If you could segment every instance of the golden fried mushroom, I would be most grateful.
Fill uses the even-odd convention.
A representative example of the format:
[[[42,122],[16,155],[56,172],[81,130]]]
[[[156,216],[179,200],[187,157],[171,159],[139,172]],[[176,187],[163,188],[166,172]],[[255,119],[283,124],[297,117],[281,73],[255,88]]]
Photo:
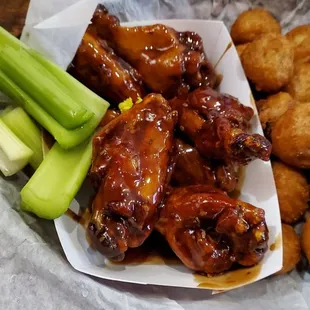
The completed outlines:
[[[279,118],[272,128],[271,137],[273,154],[286,163],[301,168],[310,168],[310,102],[308,103],[301,103],[295,105]]]
[[[281,270],[275,273],[279,275],[287,273],[291,271],[296,265],[299,261],[301,256],[301,251],[300,242],[298,237],[295,231],[292,226],[286,224],[282,224],[282,231],[283,253],[283,266]]]
[[[233,24],[231,28],[231,36],[235,44],[241,44],[251,42],[253,41],[263,34],[270,33],[281,33],[281,27],[277,20],[268,12],[266,10],[258,8],[259,9],[252,9],[242,12],[238,17]]]
[[[302,250],[306,257],[309,263],[310,263],[310,216],[307,216],[306,221],[303,226],[303,228],[301,238],[301,244]]]
[[[302,172],[297,170],[296,169],[281,162],[277,161],[272,163],[272,167],[277,191],[279,202],[282,223],[292,224],[298,221],[305,213],[307,209],[307,204],[309,196],[309,187],[306,179]]]
[[[265,35],[249,44],[242,54],[241,59],[244,70],[248,79],[252,81],[258,91],[272,92],[276,92],[284,86],[288,84],[293,74],[294,68],[294,53],[293,48],[289,41],[284,36],[277,34],[271,33]]]
[[[298,101],[303,102],[310,102],[310,62],[303,62],[305,63],[300,63],[295,65],[294,73],[292,78],[290,82],[287,86],[286,89],[288,93],[290,93],[291,96]]]
[[[295,28],[286,34],[286,36],[291,43],[293,44],[295,52],[295,61],[297,61],[305,59],[310,60],[310,25],[303,25]]]
[[[290,108],[294,106],[295,102],[291,96],[287,93],[283,92],[278,93],[270,96],[266,99],[260,100],[256,102],[257,108],[258,108],[260,121],[263,128],[266,136],[270,137],[273,125],[279,118],[281,116]]]
[[[248,45],[248,43],[244,44],[241,44],[236,46],[236,49],[239,56],[240,59],[243,52],[246,48]]]

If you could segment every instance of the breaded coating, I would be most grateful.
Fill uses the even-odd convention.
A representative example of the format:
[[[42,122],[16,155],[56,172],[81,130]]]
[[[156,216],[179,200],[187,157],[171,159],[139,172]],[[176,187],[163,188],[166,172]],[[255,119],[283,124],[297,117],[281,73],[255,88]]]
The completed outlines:
[[[306,58],[310,61],[310,25],[302,25],[293,29],[286,34],[286,36],[291,43],[293,44],[295,52],[295,61],[297,61],[302,60]]]
[[[299,262],[301,254],[301,249],[299,239],[295,231],[292,226],[286,224],[282,224],[282,231],[283,253],[283,266],[281,270],[276,273],[278,275],[284,274],[290,272],[296,265]]]
[[[309,263],[310,261],[310,216],[307,216],[306,221],[303,226],[303,228],[301,238],[301,244],[302,250],[306,257]]]
[[[305,213],[308,207],[307,203],[309,198],[309,187],[305,176],[298,170],[279,161],[277,161],[272,163],[272,167],[277,191],[279,202],[281,217],[282,222],[289,224],[296,223]]]
[[[239,56],[240,59],[241,57],[241,56],[244,51],[249,44],[250,43],[244,43],[246,44],[241,44],[236,46],[236,49]]]
[[[242,12],[235,21],[231,28],[231,36],[235,44],[241,44],[251,42],[258,38],[260,36],[264,34],[270,33],[274,33],[281,34],[281,27],[277,20],[268,12],[263,9],[259,8],[257,9],[252,9]]]
[[[277,122],[274,124],[271,135],[272,145],[272,153],[286,163],[301,168],[310,168],[310,102],[306,103],[300,103],[295,105],[279,118]]]
[[[290,82],[287,86],[286,89],[288,93],[290,93],[291,96],[298,101],[303,102],[310,102],[310,62],[302,62],[304,63],[299,63],[295,65],[294,73],[292,78]]]
[[[241,56],[241,59],[244,70],[248,79],[252,81],[258,91],[275,92],[288,84],[293,74],[294,68],[294,53],[293,48],[289,41],[284,36],[277,34],[271,33],[265,35],[251,43],[247,47],[243,52]]]
[[[256,102],[257,107],[259,112],[260,121],[263,129],[267,138],[269,138],[271,134],[273,124],[279,119],[280,115],[281,116],[290,108],[294,106],[295,102],[291,96],[287,93],[283,92],[278,93],[270,96],[266,99],[263,99]]]

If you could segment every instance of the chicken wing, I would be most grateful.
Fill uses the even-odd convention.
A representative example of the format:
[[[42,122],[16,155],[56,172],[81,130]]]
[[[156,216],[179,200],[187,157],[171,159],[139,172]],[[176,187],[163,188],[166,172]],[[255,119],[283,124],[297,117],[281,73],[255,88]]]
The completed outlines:
[[[71,66],[70,73],[95,92],[112,103],[117,104],[130,97],[135,101],[139,98],[143,98],[145,94],[145,91],[140,74],[126,62],[119,57],[115,55],[114,51],[108,46],[106,42],[98,37],[96,33],[89,28],[84,35]]]
[[[191,93],[187,96],[181,96],[170,100],[171,107],[179,112],[179,127],[195,144],[199,152],[208,158],[224,161],[227,165],[233,162],[244,165],[257,158],[268,161],[271,153],[271,144],[266,138],[258,134],[248,134],[246,130],[254,113],[252,109],[239,103],[237,99],[227,95],[223,95],[218,93],[209,87],[202,86]]]
[[[98,33],[114,49],[116,53],[134,67],[141,75],[145,83],[152,92],[161,93],[167,98],[171,98],[181,92],[204,85],[214,86],[216,82],[216,75],[213,67],[208,61],[204,52],[202,40],[198,34],[191,32],[178,32],[171,28],[161,24],[147,26],[127,27],[122,27],[117,17],[109,15],[107,10],[101,5],[99,5],[93,17],[92,22]]]
[[[140,246],[152,231],[158,218],[159,206],[165,194],[171,170],[171,158],[174,142],[173,132],[177,117],[177,112],[173,111],[166,100],[160,94],[150,94],[144,98],[143,102],[136,105],[130,110],[119,116],[104,127],[94,139],[93,144],[93,160],[90,175],[98,191],[93,202],[92,217],[88,229],[88,233],[96,249],[108,257],[115,260],[122,260],[127,249]]]
[[[175,149],[176,154],[175,157],[175,166],[172,175],[172,184],[175,186],[184,186],[202,184],[217,187],[227,192],[231,192],[236,188],[238,181],[238,168],[234,165],[227,165],[217,162],[212,162],[200,155],[196,148],[186,143],[179,139],[177,139]]]
[[[195,185],[176,189],[169,195],[161,212],[159,221],[156,225],[156,229],[165,236],[170,246],[175,253],[187,267],[196,271],[212,274],[217,274],[229,269],[235,263],[245,266],[252,266],[258,263],[263,257],[268,247],[268,229],[265,221],[264,210],[255,207],[247,203],[229,198],[224,192],[206,185]]]
[[[105,126],[120,115],[120,112],[116,111],[118,110],[108,109],[105,114],[103,118],[102,118],[100,122],[99,127],[103,127]]]

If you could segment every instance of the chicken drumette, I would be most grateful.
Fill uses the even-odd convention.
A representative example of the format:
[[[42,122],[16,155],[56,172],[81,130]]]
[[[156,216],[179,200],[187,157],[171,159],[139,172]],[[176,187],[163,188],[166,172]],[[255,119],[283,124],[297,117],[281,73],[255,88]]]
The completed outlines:
[[[161,212],[160,219],[156,225],[156,229],[165,236],[171,248],[186,266],[193,270],[210,274],[220,273],[229,269],[235,263],[245,266],[252,266],[258,263],[263,257],[267,249],[268,235],[268,229],[265,221],[264,210],[255,207],[247,203],[229,198],[225,193],[218,189],[205,185],[197,185],[176,189],[169,195]]]
[[[143,98],[146,93],[143,84],[141,76],[138,72],[122,59],[116,55],[112,49],[107,45],[106,41],[97,36],[94,27],[89,27],[84,36],[73,61],[70,69],[70,73],[99,95],[105,98],[114,104],[117,104],[128,98],[132,98],[135,102],[139,97]]]
[[[180,139],[177,139],[175,146],[175,167],[172,174],[172,186],[184,186],[201,184],[208,185],[219,188],[227,192],[231,192],[236,188],[238,181],[239,170],[237,165],[233,164],[225,165],[223,163],[213,162],[200,155],[196,148],[186,143]]]
[[[137,70],[141,74],[143,81],[147,86],[151,92],[161,93],[167,98],[171,98],[181,92],[196,88],[202,85],[209,85],[213,87],[216,82],[216,75],[213,67],[208,61],[204,52],[202,40],[199,35],[193,32],[178,32],[171,28],[161,24],[147,26],[127,27],[122,27],[117,17],[108,14],[108,11],[101,5],[99,5],[92,19],[93,26],[96,30],[99,36],[108,42],[108,45],[113,48],[117,55],[121,57]]]
[[[178,111],[179,116],[178,121],[179,127],[193,142],[200,153],[208,158],[222,161],[227,164],[236,163],[244,165],[257,158],[268,161],[271,153],[271,144],[266,138],[258,134],[251,134],[247,133],[250,121],[254,113],[252,109],[239,103],[237,99],[228,95],[221,94],[206,86],[202,86],[189,94],[175,98],[170,101],[172,108]]]
[[[158,219],[158,208],[164,197],[169,180],[171,167],[171,154],[173,147],[173,132],[177,117],[177,112],[173,111],[166,100],[159,94],[150,94],[144,98],[143,102],[134,106],[131,110],[114,119],[103,128],[94,139],[93,146],[93,160],[90,174],[94,185],[98,191],[93,202],[92,211],[92,217],[88,229],[88,233],[95,247],[106,256],[115,260],[122,260],[127,249],[140,246],[152,231]]]

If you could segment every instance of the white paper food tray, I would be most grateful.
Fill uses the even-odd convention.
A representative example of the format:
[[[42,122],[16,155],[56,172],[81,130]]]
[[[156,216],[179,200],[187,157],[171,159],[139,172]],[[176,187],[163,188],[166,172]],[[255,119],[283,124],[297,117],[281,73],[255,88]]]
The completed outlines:
[[[239,282],[237,273],[230,273],[230,282],[226,277],[225,283],[216,278],[212,279],[213,284],[200,284],[206,282],[211,282],[207,279],[198,281],[191,271],[182,265],[156,264],[125,265],[111,264],[100,254],[90,248],[85,236],[85,229],[65,215],[55,220],[56,229],[63,248],[69,262],[77,270],[101,278],[126,282],[192,288],[203,288],[221,290],[236,288],[262,279],[280,270],[282,266],[282,244],[278,241],[281,237],[281,223],[277,196],[270,162],[255,160],[246,169],[240,199],[264,209],[266,214],[266,220],[270,233],[269,246],[276,242],[280,244],[271,252],[269,249],[259,267],[252,269],[252,274],[246,275]],[[252,131],[263,134],[250,88],[242,68],[238,55],[230,37],[228,30],[222,22],[197,20],[163,20],[132,23],[127,23],[128,26],[161,23],[172,27],[179,31],[195,31],[202,37],[206,54],[211,63],[216,66],[217,73],[223,76],[219,91],[237,97],[244,105],[252,107],[255,112],[252,123]],[[76,212],[79,212],[79,204],[75,199],[70,208]]]

